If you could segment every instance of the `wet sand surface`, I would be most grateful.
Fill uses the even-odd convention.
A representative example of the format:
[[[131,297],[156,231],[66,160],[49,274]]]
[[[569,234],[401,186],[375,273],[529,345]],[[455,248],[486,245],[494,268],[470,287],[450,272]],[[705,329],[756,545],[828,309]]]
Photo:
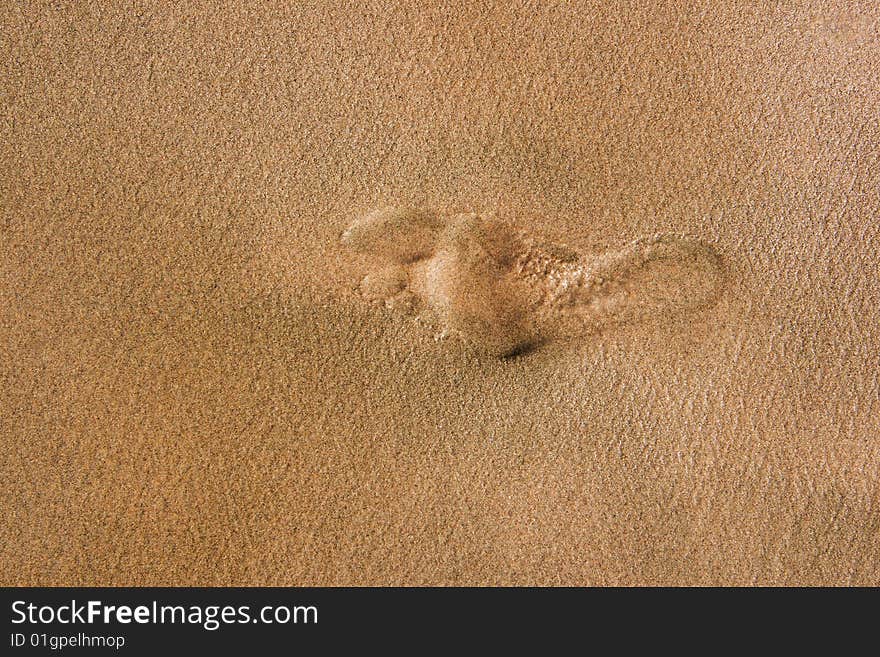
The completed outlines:
[[[582,584],[880,584],[880,26],[873,3],[597,3],[454,3],[417,9],[403,3],[205,4],[176,7],[144,2],[89,10],[78,5],[9,3],[2,8],[0,238],[0,583],[41,585]],[[361,281],[377,264],[340,240],[353,222],[385,206],[433,208],[449,217],[471,212],[496,218],[518,233],[583,254],[616,253],[646,235],[688,235],[708,245],[723,264],[723,282],[715,304],[676,316],[658,313],[548,340],[505,359],[384,302],[365,298]]]

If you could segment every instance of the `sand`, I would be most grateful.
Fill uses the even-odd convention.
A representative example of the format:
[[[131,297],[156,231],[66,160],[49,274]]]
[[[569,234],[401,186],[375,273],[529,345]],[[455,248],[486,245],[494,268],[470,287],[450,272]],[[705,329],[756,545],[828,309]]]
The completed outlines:
[[[0,583],[10,585],[414,585],[880,584],[880,22],[872,2],[638,2],[548,3],[100,3],[4,3],[0,80],[0,437]],[[384,208],[419,208],[433,218],[397,229],[379,221],[352,243],[342,235]],[[667,245],[663,258],[646,255],[651,239]]]

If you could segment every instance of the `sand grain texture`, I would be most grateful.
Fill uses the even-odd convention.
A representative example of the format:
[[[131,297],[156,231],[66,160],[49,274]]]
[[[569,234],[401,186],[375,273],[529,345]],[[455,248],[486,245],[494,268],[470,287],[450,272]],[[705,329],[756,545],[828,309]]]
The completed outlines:
[[[880,25],[872,2],[729,2],[415,3],[100,3],[3,3],[0,72],[0,584],[44,585],[562,584],[880,584]],[[433,209],[438,217],[491,216],[545,250],[554,266],[615,253],[654,235],[691,235],[724,262],[723,289],[713,301],[679,314],[565,330],[514,358],[500,359],[464,339],[434,339],[438,328],[420,319],[425,309],[422,244],[444,230],[429,217],[410,242],[391,232],[340,237],[359,218],[384,207]],[[476,323],[511,327],[488,340],[516,347],[524,325],[519,287],[498,298],[491,267],[473,278],[503,304],[471,307],[455,276],[430,287],[453,294],[452,315],[466,332]],[[632,287],[668,302],[653,280],[706,281],[672,265]],[[386,239],[385,264],[357,246]]]

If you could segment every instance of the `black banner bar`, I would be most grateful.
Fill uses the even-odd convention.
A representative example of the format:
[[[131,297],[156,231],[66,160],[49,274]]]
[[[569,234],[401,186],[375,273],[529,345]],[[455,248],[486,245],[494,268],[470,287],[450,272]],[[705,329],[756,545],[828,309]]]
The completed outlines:
[[[493,645],[565,645],[572,641],[586,648],[611,640],[620,648],[647,638],[654,645],[681,646],[712,630],[728,645],[755,636],[791,632],[792,639],[832,625],[845,617],[850,638],[853,630],[873,628],[878,598],[877,591],[659,589],[267,588],[4,588],[1,592],[5,633],[0,654],[154,654],[158,651],[220,650],[234,654],[255,649],[267,651],[309,648],[325,651],[354,645],[381,647],[408,646],[416,652],[432,647],[466,647],[475,638]],[[405,643],[419,636],[420,646]],[[858,604],[843,604],[855,596]]]

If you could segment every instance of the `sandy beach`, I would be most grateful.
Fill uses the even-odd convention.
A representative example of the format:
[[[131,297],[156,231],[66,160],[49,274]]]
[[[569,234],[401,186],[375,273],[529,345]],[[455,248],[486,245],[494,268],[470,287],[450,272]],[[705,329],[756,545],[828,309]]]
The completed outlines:
[[[880,585],[880,12],[874,2],[453,2],[389,2],[5,3],[1,9],[0,130],[0,585]]]

